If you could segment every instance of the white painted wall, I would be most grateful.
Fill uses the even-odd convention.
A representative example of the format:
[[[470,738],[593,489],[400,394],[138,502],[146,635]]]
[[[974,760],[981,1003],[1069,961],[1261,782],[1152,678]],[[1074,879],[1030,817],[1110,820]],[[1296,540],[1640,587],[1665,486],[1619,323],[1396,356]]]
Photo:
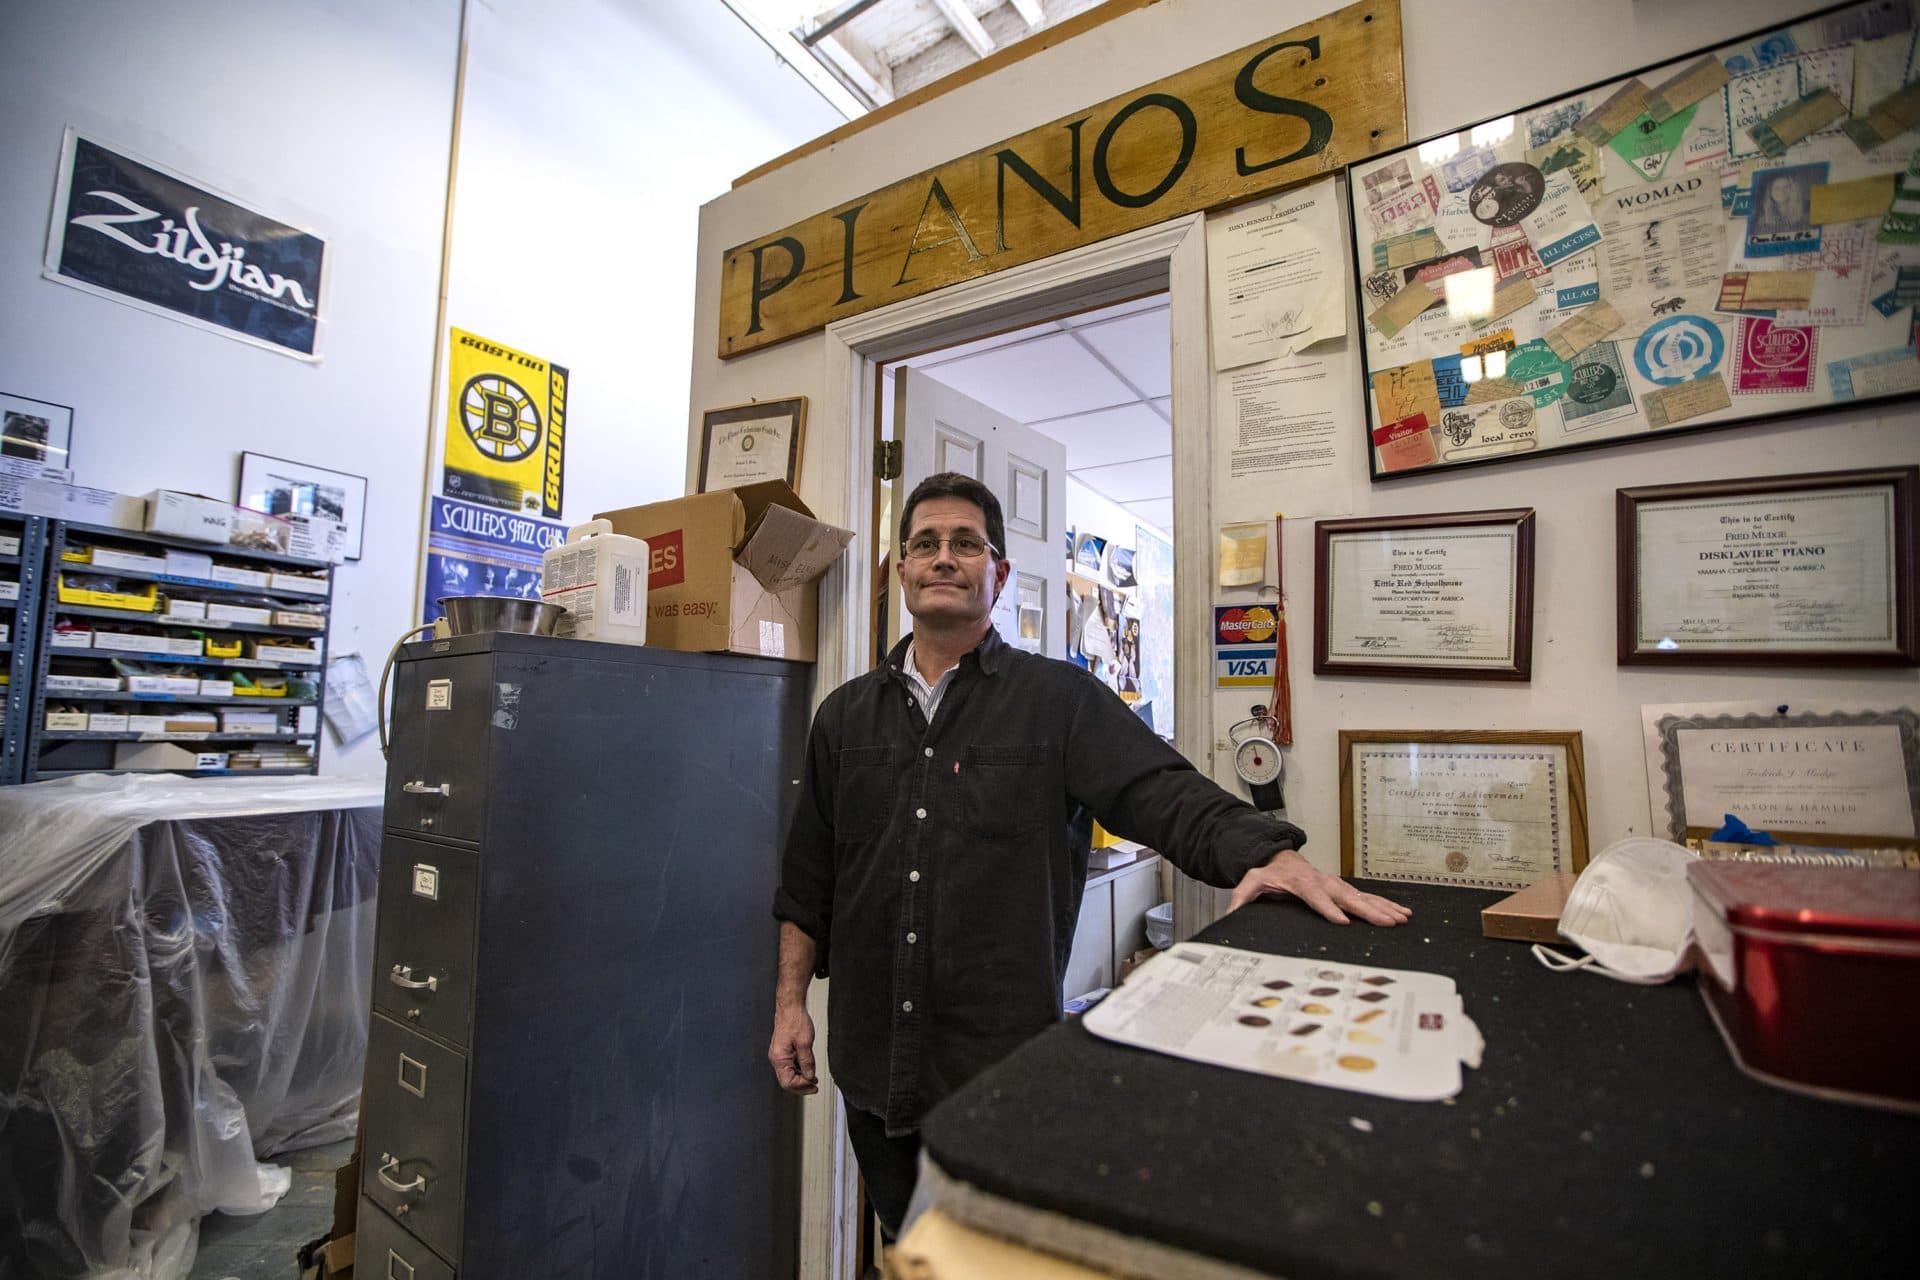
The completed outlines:
[[[1142,522],[1134,513],[1069,476],[1066,485],[1066,516],[1068,528],[1076,532],[1090,532],[1128,549],[1135,548],[1135,528]],[[1167,531],[1161,530],[1162,535],[1170,537]]]
[[[449,274],[448,322],[540,356],[570,369],[568,450],[563,508],[568,520],[682,494],[689,406],[685,371],[694,341],[692,310],[698,203],[726,190],[735,176],[845,121],[717,0],[480,0],[473,4]]]
[[[372,668],[413,617],[430,422],[444,415],[444,392],[435,393],[436,312],[461,9],[460,0],[197,1],[162,6],[130,0],[17,0],[7,5],[0,60],[0,390],[75,406],[75,465],[80,483],[140,494],[160,486],[232,497],[242,449],[305,460],[370,477],[364,559],[338,572],[333,651],[362,653]],[[565,512],[571,517],[682,492],[696,208],[735,176],[842,121],[723,6],[703,0],[471,0],[471,57],[451,252],[449,321],[569,365],[573,375]],[[71,123],[327,238],[330,262],[321,363],[312,366],[40,279],[39,273],[63,129]],[[378,771],[383,765],[371,739],[343,751],[327,739],[323,772]]]
[[[232,498],[243,449],[303,460],[370,477],[364,559],[339,573],[332,647],[379,662],[407,615],[414,575],[421,467],[458,25],[458,0],[393,5],[374,0],[263,4],[223,0],[161,6],[134,0],[22,0],[7,6],[0,61],[0,389],[74,406],[74,465],[79,483],[138,494],[163,486]],[[41,279],[40,272],[63,129],[71,123],[328,239],[329,273],[320,364],[310,365]],[[343,752],[328,739],[322,750],[326,772],[378,770],[380,756],[370,740]]]
[[[1313,837],[1307,854],[1327,869],[1338,862],[1337,731],[1342,728],[1537,727],[1583,730],[1594,846],[1648,827],[1638,710],[1641,703],[1756,698],[1789,703],[1814,697],[1912,700],[1920,683],[1913,671],[1861,673],[1652,672],[1617,668],[1613,650],[1612,491],[1633,484],[1920,462],[1915,410],[1840,412],[1802,421],[1736,428],[1372,487],[1362,464],[1353,487],[1353,514],[1363,516],[1525,505],[1539,509],[1534,679],[1527,685],[1313,678],[1310,621],[1290,629],[1297,743],[1289,765],[1291,814]],[[1169,0],[1122,17],[769,174],[703,208],[692,380],[695,405],[818,392],[827,379],[820,337],[809,336],[723,363],[713,353],[722,251],[949,159],[1233,50],[1339,6],[1332,0],[1279,8],[1215,0]],[[1407,0],[1403,7],[1410,138],[1425,137],[1808,12],[1807,0],[1707,0],[1669,5],[1620,0],[1489,3],[1485,0]],[[1311,617],[1312,539],[1288,538],[1286,572],[1295,618]],[[839,512],[843,479],[810,467],[802,495],[824,513]],[[813,446],[838,425],[816,421],[808,433]],[[1222,758],[1214,775],[1231,784],[1229,763]]]

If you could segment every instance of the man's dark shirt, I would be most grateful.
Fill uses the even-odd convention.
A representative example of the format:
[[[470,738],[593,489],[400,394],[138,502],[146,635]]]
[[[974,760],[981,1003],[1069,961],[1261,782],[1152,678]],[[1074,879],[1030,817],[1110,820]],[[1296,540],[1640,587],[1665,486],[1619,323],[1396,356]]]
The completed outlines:
[[[1060,1017],[1061,988],[1086,879],[1092,820],[1160,852],[1188,875],[1225,888],[1281,850],[1304,844],[1304,833],[1226,794],[1154,734],[1112,691],[1076,666],[1013,649],[991,630],[962,661],[928,725],[900,667],[909,641],[903,640],[881,667],[842,686],[826,699],[812,725],[800,802],[787,840],[774,913],[816,940],[818,976],[831,974],[828,1046],[833,1077],[851,1105],[884,1117],[890,1133],[909,1132],[934,1103]]]

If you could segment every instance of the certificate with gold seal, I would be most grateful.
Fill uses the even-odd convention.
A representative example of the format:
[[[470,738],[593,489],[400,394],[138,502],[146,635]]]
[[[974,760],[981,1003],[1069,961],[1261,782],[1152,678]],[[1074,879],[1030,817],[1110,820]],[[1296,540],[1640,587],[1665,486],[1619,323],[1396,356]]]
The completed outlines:
[[[1587,863],[1587,831],[1581,734],[1577,731],[1456,731],[1344,730],[1340,734],[1342,875],[1488,889],[1520,889],[1554,872],[1579,872]]]

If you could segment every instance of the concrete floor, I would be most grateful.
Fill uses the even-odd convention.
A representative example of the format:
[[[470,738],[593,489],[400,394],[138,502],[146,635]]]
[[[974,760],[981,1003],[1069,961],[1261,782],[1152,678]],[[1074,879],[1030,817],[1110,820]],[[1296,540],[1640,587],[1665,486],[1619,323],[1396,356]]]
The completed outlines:
[[[337,1143],[276,1156],[272,1162],[292,1168],[292,1187],[275,1207],[262,1215],[238,1217],[214,1213],[201,1221],[199,1250],[188,1280],[296,1280],[300,1270],[295,1257],[302,1246],[329,1233],[334,1213],[334,1172],[352,1156],[353,1141],[349,1139]]]

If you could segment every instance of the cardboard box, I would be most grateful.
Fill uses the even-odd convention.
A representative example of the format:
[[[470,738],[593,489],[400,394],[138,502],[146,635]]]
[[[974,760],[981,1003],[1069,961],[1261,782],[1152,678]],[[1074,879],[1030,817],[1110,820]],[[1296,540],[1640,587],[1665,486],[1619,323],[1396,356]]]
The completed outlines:
[[[89,649],[93,646],[94,633],[91,627],[62,623],[49,636],[50,646],[54,648]]]
[[[129,732],[129,715],[123,712],[94,712],[88,715],[87,731],[95,733],[108,732]]]
[[[320,651],[316,645],[303,645],[293,641],[268,641],[255,643],[251,656],[258,660],[296,665],[318,666],[320,659]]]
[[[205,610],[208,621],[230,621],[261,625],[267,625],[272,621],[273,611],[269,608],[209,601]]]
[[[209,580],[212,575],[212,559],[210,553],[194,552],[170,548],[166,551],[164,572],[171,575]]]
[[[210,576],[211,580],[231,585],[264,590],[268,588],[272,575],[266,571],[252,569],[244,566],[216,563],[212,565]]]
[[[30,478],[0,474],[0,507],[19,513],[138,531],[145,527],[146,500],[105,490],[80,486],[49,478]]]
[[[271,625],[317,630],[323,630],[326,625],[326,615],[305,611],[283,610],[273,610],[271,616]]]
[[[132,552],[96,545],[81,563],[89,564],[96,570],[122,570],[145,573],[167,572],[167,560],[162,557]]]
[[[328,589],[328,582],[325,576],[289,572],[275,571],[270,576],[270,588],[277,592],[290,592],[320,596],[324,596]]]
[[[83,732],[88,729],[88,713],[80,710],[48,710],[45,715],[45,731],[76,731]]]
[[[169,598],[166,603],[165,616],[170,619],[190,621],[205,621],[208,615],[208,605],[206,601],[177,599]]]
[[[202,678],[198,682],[197,694],[202,697],[231,697],[234,693],[233,681],[229,678],[219,679]]]
[[[20,550],[20,538],[15,535],[0,534],[0,554],[11,555],[18,555]]]
[[[183,676],[143,674],[130,674],[125,677],[127,692],[192,696],[200,691],[198,678]]]
[[[165,640],[159,636],[98,630],[94,634],[93,648],[140,653],[166,653]]]
[[[198,495],[166,490],[157,490],[147,495],[145,528],[150,532],[194,540],[225,544],[233,531],[233,509],[229,503]]]
[[[774,481],[597,514],[613,523],[613,532],[647,540],[650,555],[647,644],[692,652],[722,651],[808,662],[816,657],[817,580],[843,552],[853,533],[819,521],[784,482]]]
[[[19,586],[17,580],[7,579],[0,579],[0,601],[17,601],[19,597]]]
[[[129,715],[129,731],[134,732],[162,734],[193,734],[218,732],[218,721],[213,712],[173,711],[162,715],[134,713]]]
[[[118,692],[122,690],[122,679],[118,676],[93,676],[58,673],[49,673],[45,680],[45,688],[51,692]]]
[[[1551,872],[1534,883],[1483,909],[1481,915],[1483,937],[1553,944],[1559,943],[1558,922],[1577,877],[1575,872]]]
[[[227,768],[228,756],[225,752],[196,750],[189,746],[164,742],[117,743],[114,753],[114,768],[144,770],[195,770]]]

